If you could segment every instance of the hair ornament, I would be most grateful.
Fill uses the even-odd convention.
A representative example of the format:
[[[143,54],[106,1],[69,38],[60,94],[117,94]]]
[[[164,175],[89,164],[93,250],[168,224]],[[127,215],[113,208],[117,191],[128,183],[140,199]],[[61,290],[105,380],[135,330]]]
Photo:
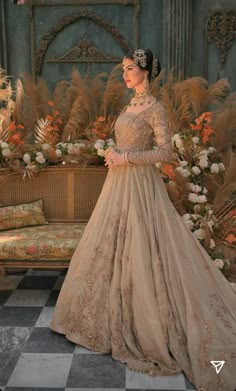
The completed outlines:
[[[153,57],[152,67],[151,78],[154,79],[155,79],[158,74],[158,59],[155,57]]]
[[[138,49],[136,50],[135,50],[132,57],[133,57],[133,60],[136,65],[140,64],[142,68],[145,68],[147,64],[147,61],[145,51],[142,49]]]

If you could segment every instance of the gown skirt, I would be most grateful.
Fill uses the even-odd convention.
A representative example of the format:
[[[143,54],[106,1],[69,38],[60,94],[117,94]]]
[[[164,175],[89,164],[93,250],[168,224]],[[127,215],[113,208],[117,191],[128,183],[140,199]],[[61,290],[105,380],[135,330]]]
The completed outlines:
[[[131,370],[143,372],[152,376],[171,375],[183,371],[191,382],[201,391],[234,391],[236,387],[236,290],[216,267],[205,250],[187,227],[169,199],[165,185],[155,165],[148,164],[133,166],[120,166],[110,169],[98,201],[81,240],[76,249],[58,299],[50,326],[54,331],[64,334],[70,341],[96,352],[111,353],[114,359],[126,364]],[[210,361],[222,361],[226,362],[218,375]]]

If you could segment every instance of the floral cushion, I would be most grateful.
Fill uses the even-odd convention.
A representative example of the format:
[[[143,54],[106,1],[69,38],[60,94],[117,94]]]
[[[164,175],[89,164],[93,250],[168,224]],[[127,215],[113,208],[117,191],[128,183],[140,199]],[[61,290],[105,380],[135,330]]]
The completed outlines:
[[[23,227],[39,225],[48,224],[48,223],[44,215],[43,206],[43,198],[33,202],[22,204],[12,206],[8,206],[0,207],[0,231],[15,228],[19,228]]]
[[[70,260],[73,253],[84,231],[86,224],[64,223],[49,223],[51,224],[34,227],[28,227],[6,231],[0,232],[0,259],[3,260],[51,260]]]

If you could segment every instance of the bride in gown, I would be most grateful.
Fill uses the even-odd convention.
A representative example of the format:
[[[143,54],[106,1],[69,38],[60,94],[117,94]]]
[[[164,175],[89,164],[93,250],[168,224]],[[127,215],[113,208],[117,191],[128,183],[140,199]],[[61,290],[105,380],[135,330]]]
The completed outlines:
[[[165,110],[148,91],[147,87],[154,67],[153,55],[150,49],[139,49],[127,55],[123,61],[123,76],[128,88],[135,88],[136,94],[118,118],[115,125],[117,148],[106,153],[106,160],[109,170],[105,183],[96,206],[73,256],[57,302],[50,326],[52,330],[65,335],[70,341],[96,352],[111,353],[114,359],[126,364],[130,369],[154,376],[171,375],[183,371],[199,391],[234,391],[236,387],[236,292],[212,261],[199,242],[185,225],[169,199],[166,189],[155,163],[171,160],[171,135]],[[226,361],[218,375],[211,361]],[[154,137],[157,147],[153,149]]]

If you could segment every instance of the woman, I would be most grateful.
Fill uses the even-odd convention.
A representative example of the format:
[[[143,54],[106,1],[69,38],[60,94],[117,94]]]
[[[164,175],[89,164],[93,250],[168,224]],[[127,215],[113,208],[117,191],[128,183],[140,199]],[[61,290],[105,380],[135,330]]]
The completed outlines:
[[[235,311],[236,295],[231,285],[216,267],[203,248],[184,224],[169,199],[163,181],[154,163],[171,160],[171,137],[166,113],[162,105],[151,96],[148,88],[153,68],[153,53],[148,49],[139,49],[127,55],[123,61],[123,75],[128,88],[134,88],[136,93],[117,120],[115,126],[117,149],[107,151],[106,163],[110,169],[99,199],[81,240],[72,258],[69,269],[60,293],[51,324],[52,330],[64,334],[70,340],[94,351],[112,354],[113,358],[127,364],[129,368],[152,375],[170,375],[184,371],[191,382],[201,390],[214,391],[221,390],[233,391],[236,386],[236,318]],[[210,361],[224,360],[225,364],[218,375]],[[153,149],[154,135],[157,147]]]

